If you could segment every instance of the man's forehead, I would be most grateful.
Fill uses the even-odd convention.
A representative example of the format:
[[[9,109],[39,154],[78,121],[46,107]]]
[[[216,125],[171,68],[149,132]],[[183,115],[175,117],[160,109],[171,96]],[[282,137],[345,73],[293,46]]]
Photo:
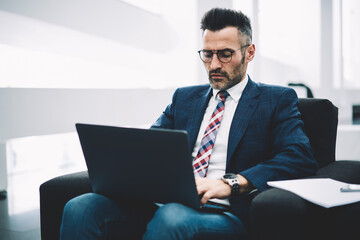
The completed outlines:
[[[218,49],[222,49],[235,47],[239,47],[240,39],[240,35],[238,29],[235,27],[227,27],[217,31],[213,31],[206,29],[203,34],[203,42],[204,48],[209,49],[207,48]]]
[[[220,32],[229,33],[234,33],[238,32],[238,28],[234,26],[227,26],[219,30],[214,30],[206,29],[204,30],[204,34],[207,33],[216,33]]]

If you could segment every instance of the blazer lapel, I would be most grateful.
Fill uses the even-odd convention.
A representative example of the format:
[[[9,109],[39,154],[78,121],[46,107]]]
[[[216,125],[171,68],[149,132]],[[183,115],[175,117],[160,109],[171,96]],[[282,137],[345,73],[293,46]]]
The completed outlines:
[[[191,101],[192,103],[189,107],[189,112],[191,117],[189,118],[188,125],[188,135],[189,139],[190,149],[193,149],[194,146],[197,138],[201,123],[210,99],[212,95],[212,89],[210,86],[209,88],[199,93],[196,98]]]
[[[243,136],[245,132],[253,114],[257,106],[258,102],[257,96],[260,94],[255,83],[249,78],[247,85],[244,90],[240,99],[234,115],[232,123],[230,128],[228,145],[227,156],[227,166],[235,150]]]

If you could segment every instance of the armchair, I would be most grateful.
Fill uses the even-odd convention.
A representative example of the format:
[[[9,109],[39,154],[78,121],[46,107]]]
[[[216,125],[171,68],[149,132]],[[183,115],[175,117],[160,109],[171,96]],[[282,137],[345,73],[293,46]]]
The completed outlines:
[[[311,203],[301,198],[295,194],[281,189],[273,188],[259,194],[253,199],[250,214],[252,239],[259,240],[285,240],[324,239],[329,240],[342,239],[347,240],[356,239],[360,239],[360,233],[358,229],[360,225],[360,202],[348,205],[331,208],[327,209]],[[304,99],[299,99],[299,107],[304,123],[305,131],[309,138],[315,157],[319,164],[319,169],[315,175],[308,178],[331,178],[335,180],[351,183],[360,184],[360,161],[335,161],[335,149],[338,118],[338,110],[330,101],[323,99],[306,98]]]
[[[271,239],[281,240],[312,239],[360,239],[360,233],[357,228],[360,224],[360,202],[344,206],[327,209],[317,206],[305,200],[290,192],[279,189],[270,189],[257,195],[253,200],[251,208],[251,227],[250,231],[252,238],[256,240]],[[360,161],[335,161],[335,148],[338,117],[338,109],[327,99],[299,99],[299,107],[304,123],[305,131],[308,136],[316,158],[320,167],[314,178],[326,177],[341,181],[360,184]],[[40,187],[40,206],[41,234],[42,240],[58,240],[63,208],[68,200],[84,193],[91,192],[91,188],[87,172],[85,171],[56,177],[45,182]]]

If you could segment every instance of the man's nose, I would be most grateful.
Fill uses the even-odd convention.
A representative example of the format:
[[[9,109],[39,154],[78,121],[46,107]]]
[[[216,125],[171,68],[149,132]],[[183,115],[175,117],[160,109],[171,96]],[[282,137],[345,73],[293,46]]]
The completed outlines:
[[[210,69],[212,70],[221,68],[221,64],[222,64],[219,60],[217,54],[214,54],[212,58],[211,64],[210,65]]]

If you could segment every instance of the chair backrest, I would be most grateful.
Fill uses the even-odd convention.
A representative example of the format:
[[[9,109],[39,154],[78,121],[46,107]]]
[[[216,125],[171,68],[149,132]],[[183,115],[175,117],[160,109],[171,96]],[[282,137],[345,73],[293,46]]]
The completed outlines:
[[[335,154],[336,140],[338,121],[338,108],[332,104],[333,103],[326,99],[308,98],[299,98],[299,109],[304,125],[305,131],[310,140],[310,143],[313,149],[315,158],[318,162],[320,167],[322,167],[330,163],[335,161]]]

